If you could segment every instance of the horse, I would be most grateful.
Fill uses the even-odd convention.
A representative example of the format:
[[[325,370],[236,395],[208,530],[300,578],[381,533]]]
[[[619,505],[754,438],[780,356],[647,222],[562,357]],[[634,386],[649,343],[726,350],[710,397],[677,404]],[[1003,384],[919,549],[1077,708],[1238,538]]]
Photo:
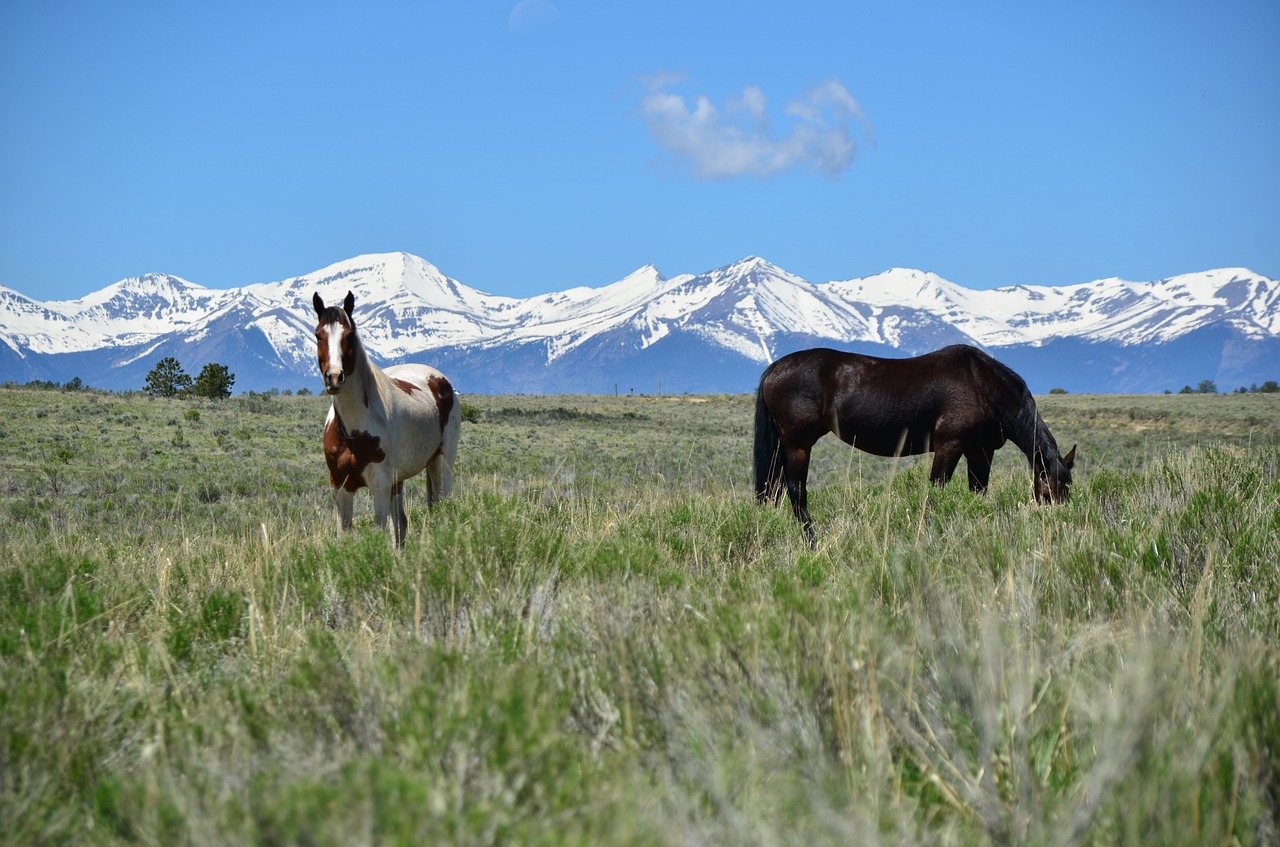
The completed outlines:
[[[323,446],[340,525],[343,530],[351,529],[355,492],[368,486],[373,498],[375,524],[381,528],[391,519],[395,546],[403,547],[407,528],[403,489],[404,481],[427,470],[428,508],[452,493],[452,477],[461,426],[461,405],[452,384],[439,370],[422,364],[402,364],[381,369],[371,361],[352,320],[355,298],[349,290],[340,308],[326,306],[318,291],[312,299],[318,323],[315,331],[319,366],[326,393],[333,399],[323,429]]]
[[[974,346],[956,345],[913,358],[890,359],[820,348],[798,351],[778,359],[764,370],[756,394],[754,445],[755,492],[758,504],[780,501],[783,483],[795,515],[811,543],[816,538],[807,506],[807,476],[812,446],[829,431],[860,450],[879,456],[894,457],[934,452],[930,481],[940,487],[950,480],[962,455],[966,460],[970,490],[981,493],[987,489],[994,451],[1010,440],[1026,454],[1033,470],[1033,494],[1038,503],[1063,503],[1068,500],[1076,448],[1062,456],[1023,379],[1011,369]]]

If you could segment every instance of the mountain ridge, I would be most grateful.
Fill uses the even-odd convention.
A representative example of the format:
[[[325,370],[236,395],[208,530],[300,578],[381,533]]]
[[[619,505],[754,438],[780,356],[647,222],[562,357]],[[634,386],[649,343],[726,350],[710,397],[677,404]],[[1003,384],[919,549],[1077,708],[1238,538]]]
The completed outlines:
[[[0,364],[22,377],[63,381],[79,375],[85,384],[114,389],[138,388],[162,351],[194,370],[214,360],[235,372],[237,389],[295,388],[315,382],[312,293],[337,301],[350,289],[356,296],[356,321],[371,353],[382,364],[418,359],[438,365],[465,391],[654,391],[750,391],[767,362],[802,346],[832,346],[879,355],[914,355],[951,343],[972,343],[1019,364],[1034,390],[1049,390],[1050,374],[1063,376],[1071,391],[1160,391],[1209,377],[1227,387],[1278,378],[1280,369],[1280,283],[1245,268],[1221,268],[1142,283],[1112,278],[1065,286],[1012,285],[988,290],[970,289],[927,271],[899,267],[866,277],[814,284],[754,255],[703,273],[666,277],[650,263],[615,282],[520,298],[489,294],[457,281],[420,256],[398,252],[359,255],[286,280],[215,290],[169,274],[146,274],[121,280],[75,300],[41,302],[0,285]],[[1051,358],[1069,349],[1083,362],[1075,374]]]

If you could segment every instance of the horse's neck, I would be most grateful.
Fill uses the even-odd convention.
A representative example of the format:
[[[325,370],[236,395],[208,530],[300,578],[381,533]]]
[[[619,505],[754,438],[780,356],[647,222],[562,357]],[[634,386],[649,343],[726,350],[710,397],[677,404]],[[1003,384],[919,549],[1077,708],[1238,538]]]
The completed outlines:
[[[1038,470],[1047,468],[1054,458],[1058,456],[1058,449],[1052,436],[1038,410],[1034,410],[1030,416],[1029,426],[1010,439],[1024,452],[1034,468]]]
[[[371,415],[381,415],[382,403],[382,388],[379,378],[381,374],[371,361],[362,346],[357,347],[354,370],[346,379],[346,384],[341,392],[333,398],[334,408],[347,426],[357,428]]]

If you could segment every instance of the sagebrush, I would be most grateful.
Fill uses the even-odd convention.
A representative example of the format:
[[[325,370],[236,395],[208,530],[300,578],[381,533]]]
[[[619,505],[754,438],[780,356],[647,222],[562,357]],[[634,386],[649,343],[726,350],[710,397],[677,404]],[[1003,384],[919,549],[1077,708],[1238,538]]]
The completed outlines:
[[[1025,458],[1000,450],[988,495],[930,487],[924,464],[867,457],[830,440],[819,443],[810,480],[818,543],[810,548],[786,508],[757,508],[750,487],[751,397],[467,397],[455,498],[432,511],[411,480],[409,540],[401,553],[370,526],[367,498],[352,535],[337,534],[319,440],[324,398],[240,396],[217,402],[7,389],[0,451],[0,837],[9,843],[320,844],[424,843],[669,844],[1268,844],[1280,840],[1280,576],[1280,398],[1273,396],[1043,397],[1040,408],[1061,441],[1080,445],[1072,502],[1053,508],[1032,506]]]

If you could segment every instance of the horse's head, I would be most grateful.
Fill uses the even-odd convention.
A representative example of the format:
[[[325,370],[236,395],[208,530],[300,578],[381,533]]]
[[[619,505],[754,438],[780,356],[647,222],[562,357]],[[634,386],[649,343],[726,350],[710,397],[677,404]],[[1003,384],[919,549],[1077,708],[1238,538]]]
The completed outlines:
[[[339,393],[348,374],[354,371],[356,360],[355,326],[351,316],[354,306],[354,295],[349,290],[341,307],[326,307],[318,292],[313,296],[313,303],[318,320],[315,333],[317,342],[319,366],[327,394],[334,395]]]
[[[1065,457],[1056,454],[1042,457],[1042,461],[1036,463],[1034,486],[1035,498],[1039,504],[1061,504],[1068,501],[1072,479],[1072,470],[1077,446],[1073,447]]]

